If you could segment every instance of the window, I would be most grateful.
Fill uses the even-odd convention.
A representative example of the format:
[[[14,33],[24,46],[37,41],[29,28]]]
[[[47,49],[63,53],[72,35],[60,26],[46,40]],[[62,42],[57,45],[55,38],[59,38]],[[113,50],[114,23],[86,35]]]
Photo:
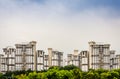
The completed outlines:
[[[87,58],[82,58],[82,64],[88,64]]]
[[[37,53],[38,57],[40,57],[40,53],[39,52]]]
[[[84,56],[84,51],[83,54]]]

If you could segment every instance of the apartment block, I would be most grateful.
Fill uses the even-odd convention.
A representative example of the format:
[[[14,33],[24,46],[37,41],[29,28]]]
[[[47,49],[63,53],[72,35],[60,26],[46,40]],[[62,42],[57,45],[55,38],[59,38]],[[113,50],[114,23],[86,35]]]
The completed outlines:
[[[113,69],[117,69],[120,68],[120,55],[115,55],[115,50],[111,50],[110,48],[110,44],[99,43],[92,41],[89,42],[89,50],[84,50],[79,52],[78,50],[74,50],[72,54],[67,54],[67,58],[68,59],[64,60],[64,64],[63,62],[63,52],[62,52],[55,50],[51,49],[53,48],[48,48],[48,52],[47,56],[43,50],[36,50],[36,41],[30,41],[32,42],[25,43],[15,44],[15,48],[9,46],[5,48],[3,48],[3,53],[5,54],[0,54],[0,72],[4,73],[8,71],[22,70],[26,70],[30,69],[34,71],[40,71],[46,69],[47,69],[52,66],[59,66],[70,65],[74,65],[78,67],[83,71],[88,71],[90,69],[98,69],[100,68],[109,70]],[[67,61],[67,64],[66,63]]]
[[[78,50],[74,50],[74,53],[72,54],[67,54],[67,56],[68,62],[67,60],[69,66],[70,65],[74,65],[78,67],[83,71],[88,71],[89,67],[89,52],[88,51],[84,51],[78,52]]]
[[[116,66],[114,62],[115,60],[115,51],[114,50],[110,50],[110,70],[116,68]]]
[[[116,55],[116,57],[114,59],[113,65],[114,63],[113,68],[115,69],[119,69],[120,67],[120,55]]]
[[[90,41],[89,44],[89,51],[85,50],[86,51],[81,51],[79,54],[77,49],[77,52],[75,49],[73,54],[67,54],[67,59],[68,65],[71,65],[72,64],[79,67],[79,69],[80,67],[82,71],[88,71],[90,69],[100,69],[100,68],[109,70],[112,69],[116,69],[120,68],[120,55],[115,55],[115,51],[114,50],[110,50],[110,44],[99,43],[92,41]],[[76,59],[78,63],[77,64],[73,62],[76,62]]]
[[[4,55],[1,55],[1,72],[12,71],[16,70],[15,69],[15,48],[8,46],[10,47],[3,48]]]
[[[6,61],[6,57],[3,56],[5,55],[3,55],[0,60],[1,60],[1,69],[0,69],[2,73],[3,73],[7,72],[7,68]]]
[[[49,55],[44,55],[44,68],[46,71],[49,67],[48,63],[48,59]]]
[[[110,69],[110,44],[97,43],[93,41],[89,42],[89,56],[90,60],[89,63],[89,67],[93,69],[97,69],[101,68],[106,69]]]
[[[78,52],[78,50],[74,50],[74,53],[72,54],[67,54],[68,64],[69,65],[76,65],[74,66],[80,67],[80,56]]]
[[[4,63],[3,59],[4,55],[2,54],[0,54],[0,72],[4,72],[5,69],[4,68],[5,63]]]
[[[15,57],[15,70],[26,70],[30,69],[33,70],[37,70],[37,66],[36,68],[37,64],[36,63],[37,61],[36,54],[37,56],[36,51],[36,41],[32,41],[28,43],[16,44],[15,43],[16,48]]]
[[[2,54],[0,54],[0,72],[4,72],[3,73],[8,71],[23,70],[27,70],[31,69],[29,70],[40,71],[46,69],[47,69],[52,66],[63,66],[63,52],[58,51],[51,49],[53,48],[48,48],[48,55],[45,55],[45,52],[42,50],[36,50],[36,41],[30,41],[32,42],[25,43],[15,44],[15,48],[9,47],[3,48],[4,55]]]
[[[48,48],[48,65],[49,67],[54,66],[63,66],[63,52],[61,52],[51,49],[53,48]]]
[[[86,49],[85,51],[81,51],[80,54],[80,67],[82,71],[88,71],[89,67],[89,53]]]
[[[44,56],[45,52],[42,50],[37,50],[37,71],[40,71],[44,69]]]

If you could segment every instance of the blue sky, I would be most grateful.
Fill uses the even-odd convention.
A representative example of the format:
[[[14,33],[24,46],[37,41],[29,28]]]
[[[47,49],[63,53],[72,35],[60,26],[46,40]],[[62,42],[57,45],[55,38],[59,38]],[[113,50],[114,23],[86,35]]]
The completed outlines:
[[[97,42],[102,42],[111,44],[111,49],[112,49],[116,50],[116,54],[120,52],[119,44],[120,46],[120,4],[119,6],[120,2],[119,0],[0,0],[0,39],[1,37],[0,46],[0,50],[2,53],[2,48],[11,45],[12,47],[16,43],[24,42],[28,42],[32,40],[34,40],[38,41],[37,48],[37,49],[41,49],[47,51],[46,49],[51,46],[53,49],[57,49],[61,51],[65,52],[65,54],[70,53],[72,53],[74,49],[83,50],[89,50],[88,43],[89,41],[93,40]]]
[[[119,10],[120,6],[119,3],[120,5],[120,1],[118,0],[25,0],[27,1],[23,0],[16,0],[16,2],[21,3],[25,5],[27,4],[36,3],[40,5],[44,5],[46,2],[55,3],[60,3],[66,5],[71,8],[74,9],[78,10],[82,8],[82,9],[91,8],[100,7],[100,6],[113,8],[117,10]]]

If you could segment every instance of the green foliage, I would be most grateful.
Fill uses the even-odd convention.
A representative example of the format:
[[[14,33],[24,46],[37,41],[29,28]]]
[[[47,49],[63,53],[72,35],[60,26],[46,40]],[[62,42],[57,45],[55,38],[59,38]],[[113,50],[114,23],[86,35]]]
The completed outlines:
[[[60,79],[72,79],[73,78],[72,73],[67,70],[61,70],[55,74],[58,76],[55,78]]]
[[[4,74],[0,73],[0,79],[4,76],[2,75]]]
[[[100,74],[104,72],[108,72],[108,70],[102,69],[93,70],[96,72],[99,74]]]
[[[95,72],[88,72],[85,77],[87,78],[85,79],[99,79],[99,74]]]
[[[31,72],[33,73],[29,73],[28,78],[31,79],[36,79],[38,74],[35,72]]]
[[[20,74],[22,75],[18,75],[14,78],[19,79],[29,79],[27,75],[26,77],[26,74]]]
[[[74,69],[72,70],[73,78],[74,79],[81,79],[82,77],[82,73],[80,69]]]
[[[101,79],[110,79],[108,78],[112,79],[110,78],[111,76],[111,74],[107,72],[108,73],[104,72],[102,73],[101,74]]]
[[[117,78],[119,78],[119,73],[113,70],[114,71],[109,72],[111,75],[110,79]]]
[[[60,67],[58,66],[51,66],[51,68],[50,66],[48,70],[53,69],[60,69]]]
[[[56,67],[52,69],[50,69],[45,73],[47,78],[50,79],[56,79],[57,77],[56,72],[57,74],[58,70]]]
[[[78,67],[73,65],[68,65],[63,68],[65,70],[69,70],[78,69]]]
[[[93,69],[89,69],[89,71],[88,72],[84,72],[82,71],[77,67],[73,65],[69,65],[64,67],[53,66],[48,69],[49,70],[35,71],[28,70],[26,71],[21,71],[7,72],[4,74],[0,73],[0,79],[6,79],[10,77],[14,79],[120,79],[120,69],[110,70],[99,69],[95,70]]]

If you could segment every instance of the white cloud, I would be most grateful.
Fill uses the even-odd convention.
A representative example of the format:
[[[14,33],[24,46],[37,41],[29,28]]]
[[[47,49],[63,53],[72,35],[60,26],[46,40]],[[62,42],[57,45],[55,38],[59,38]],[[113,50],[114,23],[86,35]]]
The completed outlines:
[[[56,49],[64,51],[66,53],[70,53],[75,49],[84,50],[84,49],[88,50],[88,46],[87,42],[91,40],[95,40],[95,41],[108,43],[112,44],[112,48],[120,52],[118,44],[119,45],[120,44],[119,39],[120,41],[120,31],[119,33],[120,27],[120,22],[119,24],[120,18],[113,18],[109,16],[109,11],[115,11],[109,8],[105,8],[101,7],[92,9],[87,9],[79,11],[75,11],[75,12],[65,5],[61,3],[57,3],[57,1],[55,4],[47,2],[44,4],[38,5],[40,4],[34,3],[32,5],[32,3],[25,5],[14,2],[2,2],[3,6],[0,7],[2,9],[0,12],[0,37],[1,39],[0,44],[1,51],[3,47],[4,47],[8,45],[14,45],[14,44],[19,42],[35,40],[38,41],[38,49],[45,49],[45,51],[48,47],[52,47]]]

